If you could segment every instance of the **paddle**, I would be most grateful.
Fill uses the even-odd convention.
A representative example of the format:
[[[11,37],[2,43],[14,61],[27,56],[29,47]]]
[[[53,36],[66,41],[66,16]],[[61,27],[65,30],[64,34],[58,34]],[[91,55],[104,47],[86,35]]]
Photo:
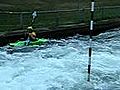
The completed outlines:
[[[32,30],[33,30],[32,26],[34,22],[36,17],[37,17],[37,12],[35,10],[32,14],[32,20],[31,25],[26,29],[29,30],[27,29]],[[30,42],[29,34],[28,33],[28,37],[26,41],[25,40],[25,45],[27,45],[28,46]],[[29,31],[28,30],[28,32],[29,32]]]
[[[25,45],[28,46],[30,42],[29,36],[25,42]]]
[[[35,21],[35,20],[37,16],[37,12],[35,10],[32,14],[32,21],[30,25],[31,27]]]

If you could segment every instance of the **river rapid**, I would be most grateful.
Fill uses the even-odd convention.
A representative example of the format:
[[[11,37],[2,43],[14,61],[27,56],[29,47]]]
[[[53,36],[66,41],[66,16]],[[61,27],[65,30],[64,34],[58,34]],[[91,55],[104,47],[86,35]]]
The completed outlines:
[[[92,49],[93,47],[92,56],[91,78],[91,82],[87,82],[87,77],[88,73],[87,72],[88,60],[89,36],[85,36],[77,35],[63,39],[57,40],[53,40],[57,42],[46,45],[44,45],[40,46],[29,52],[14,52],[13,54],[9,54],[4,50],[2,49],[6,47],[1,47],[0,52],[0,90],[120,90],[120,28],[116,28],[108,31],[97,36],[93,36]],[[40,47],[45,47],[43,48]]]

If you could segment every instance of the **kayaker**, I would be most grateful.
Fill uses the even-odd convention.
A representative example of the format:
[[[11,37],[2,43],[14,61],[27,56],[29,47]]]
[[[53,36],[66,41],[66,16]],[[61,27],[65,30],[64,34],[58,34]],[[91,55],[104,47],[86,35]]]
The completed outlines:
[[[33,29],[31,25],[29,28],[28,26],[28,37],[30,41],[35,41],[36,39],[36,34]]]
[[[26,45],[30,45],[28,44],[32,41],[36,41],[37,40],[36,35],[36,34],[33,29],[31,25],[30,27],[27,28],[28,32],[28,37],[26,41]]]

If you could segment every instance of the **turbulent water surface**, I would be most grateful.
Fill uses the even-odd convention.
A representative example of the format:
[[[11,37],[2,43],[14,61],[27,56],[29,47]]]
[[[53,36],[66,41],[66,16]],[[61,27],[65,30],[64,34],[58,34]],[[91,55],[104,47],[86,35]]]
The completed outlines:
[[[120,32],[119,28],[115,29],[112,29],[111,31],[103,33],[93,38],[93,44],[92,63],[91,78],[91,82],[87,82],[87,73],[88,57],[89,37],[87,36],[82,36],[78,35],[71,37],[65,38],[67,39],[56,40],[56,43],[50,44],[41,49],[42,48],[37,48],[29,52],[16,52],[12,54],[8,54],[5,50],[3,50],[4,47],[1,48],[0,55],[0,90],[120,90]]]

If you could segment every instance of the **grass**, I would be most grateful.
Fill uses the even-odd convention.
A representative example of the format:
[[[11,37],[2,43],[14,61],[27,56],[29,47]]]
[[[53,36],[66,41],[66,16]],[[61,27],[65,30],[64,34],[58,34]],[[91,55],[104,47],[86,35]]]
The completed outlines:
[[[81,8],[88,7],[90,7],[90,0],[11,0],[13,1],[9,0],[0,0],[0,9],[3,10],[18,11],[26,11],[41,10],[49,10],[64,9],[70,9],[77,8],[79,4],[80,9]],[[96,6],[102,7],[103,6],[111,6],[120,5],[120,1],[118,0],[95,0],[96,4]],[[3,4],[5,5],[2,5]]]

